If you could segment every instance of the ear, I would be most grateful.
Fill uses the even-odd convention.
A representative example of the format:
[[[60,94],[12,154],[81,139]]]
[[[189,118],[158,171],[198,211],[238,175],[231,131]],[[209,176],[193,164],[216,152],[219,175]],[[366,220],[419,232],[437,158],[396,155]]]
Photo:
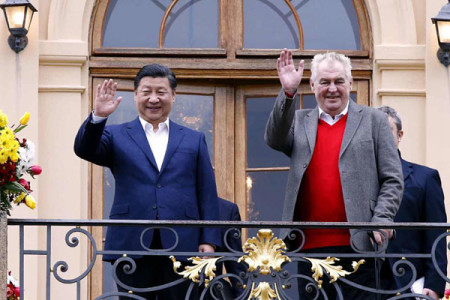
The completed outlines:
[[[352,89],[353,79],[354,78],[350,78],[349,82],[350,90]]]
[[[173,96],[172,103],[176,102],[175,101],[176,97],[176,90],[173,90],[172,93],[172,98]]]
[[[314,92],[314,82],[311,78],[310,80],[310,83],[311,91]]]
[[[403,133],[403,130],[400,130],[398,133],[398,140],[400,141],[402,139],[404,131]]]

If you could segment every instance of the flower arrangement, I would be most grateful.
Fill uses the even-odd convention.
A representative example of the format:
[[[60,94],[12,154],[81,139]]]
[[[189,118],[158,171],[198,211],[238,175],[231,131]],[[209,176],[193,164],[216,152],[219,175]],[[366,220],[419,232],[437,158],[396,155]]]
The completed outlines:
[[[35,152],[35,147],[33,143],[23,138],[21,142],[15,135],[26,127],[30,118],[30,114],[28,112],[23,115],[19,122],[18,126],[8,126],[8,118],[0,109],[0,211],[4,211],[9,215],[12,208],[12,203],[17,205],[24,203],[33,210],[36,206],[36,202],[31,195],[30,182],[23,178],[27,172],[33,179],[35,175],[39,175],[42,171],[41,167],[37,165],[33,165],[33,161]]]
[[[11,276],[11,272],[8,272],[7,277],[7,300],[19,300],[20,298],[20,289],[18,281],[13,277]]]

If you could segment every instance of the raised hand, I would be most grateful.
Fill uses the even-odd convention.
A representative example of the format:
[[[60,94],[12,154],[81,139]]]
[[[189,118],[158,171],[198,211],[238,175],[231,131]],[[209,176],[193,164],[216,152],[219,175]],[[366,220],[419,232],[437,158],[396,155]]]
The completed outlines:
[[[295,67],[293,60],[291,50],[284,49],[281,53],[280,56],[277,60],[277,68],[278,74],[281,84],[286,93],[294,94],[298,87],[301,81],[303,75],[304,65],[304,60],[301,60],[297,71]]]
[[[122,99],[122,97],[115,98],[117,87],[117,82],[115,82],[111,79],[103,81],[103,84],[97,86],[97,91],[94,108],[94,112],[95,116],[103,117],[107,117],[114,112],[120,103]]]

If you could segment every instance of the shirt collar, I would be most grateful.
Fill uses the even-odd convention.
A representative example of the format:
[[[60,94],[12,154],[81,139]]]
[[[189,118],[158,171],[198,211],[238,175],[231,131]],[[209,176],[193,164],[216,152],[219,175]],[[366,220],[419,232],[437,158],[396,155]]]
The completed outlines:
[[[339,118],[347,114],[350,101],[352,101],[353,100],[349,99],[345,108],[338,114],[335,117]],[[319,113],[319,117],[320,119],[322,115],[328,116],[333,119],[329,114],[325,112],[318,106]]]
[[[153,130],[153,125],[150,123],[146,121],[139,116],[139,120],[145,132],[147,127],[152,130]],[[158,130],[162,129],[163,128],[167,128],[168,131],[169,129],[169,119],[168,117],[165,121],[158,124]]]

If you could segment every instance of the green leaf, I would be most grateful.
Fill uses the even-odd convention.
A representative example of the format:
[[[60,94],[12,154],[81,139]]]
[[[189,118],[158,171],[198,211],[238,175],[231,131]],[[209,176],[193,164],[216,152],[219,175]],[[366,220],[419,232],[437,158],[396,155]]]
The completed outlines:
[[[20,184],[17,182],[9,182],[4,185],[4,188],[13,192],[19,193],[21,192],[28,193],[26,189]]]
[[[13,132],[16,133],[20,132],[22,130],[29,125],[19,125],[16,129],[15,128]]]

